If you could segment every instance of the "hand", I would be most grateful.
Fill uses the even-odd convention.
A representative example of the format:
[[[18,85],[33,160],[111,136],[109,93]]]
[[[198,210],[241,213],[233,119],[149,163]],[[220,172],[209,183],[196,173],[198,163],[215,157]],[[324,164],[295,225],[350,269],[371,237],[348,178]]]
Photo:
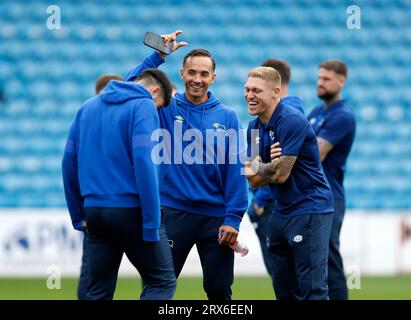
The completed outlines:
[[[251,170],[257,174],[258,174],[258,170],[261,162],[262,162],[262,158],[259,156],[257,156],[253,161],[252,159],[251,166]]]
[[[250,185],[252,186],[260,181],[261,176],[260,178],[258,175],[258,170],[259,164],[262,160],[260,156],[258,156],[252,161],[246,161],[245,164],[245,176],[247,179]]]
[[[188,43],[186,42],[177,42],[176,39],[182,32],[182,30],[176,30],[176,31],[170,34],[165,34],[161,35],[166,45],[170,45],[172,46],[172,50],[171,51],[173,52],[179,49],[180,47],[188,45]],[[166,55],[164,53],[157,51],[162,58],[164,59]]]
[[[260,207],[260,206],[254,203],[254,209],[257,216],[262,216],[264,213],[265,212],[265,208],[264,207]]]
[[[272,161],[277,159],[278,158],[282,155],[281,153],[282,149],[278,141],[271,146],[270,155]]]
[[[238,235],[238,230],[230,226],[224,225],[219,228],[219,230],[218,241],[220,245],[226,244],[224,245],[230,245],[234,244],[237,239]]]
[[[244,170],[246,178],[249,179],[255,176],[256,175],[258,174],[252,170],[251,163],[250,161],[245,161],[245,172]]]

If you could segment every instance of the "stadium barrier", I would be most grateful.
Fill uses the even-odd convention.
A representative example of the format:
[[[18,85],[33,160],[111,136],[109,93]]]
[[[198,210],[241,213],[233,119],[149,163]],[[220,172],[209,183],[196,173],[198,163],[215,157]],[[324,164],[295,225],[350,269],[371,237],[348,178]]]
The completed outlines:
[[[58,270],[62,276],[77,276],[79,272],[82,250],[82,234],[72,228],[68,212],[63,209],[2,209],[0,213],[0,277],[46,277],[51,270]],[[344,259],[347,274],[392,275],[403,273],[411,273],[411,212],[380,212],[348,211],[343,226],[341,238],[341,249]],[[245,257],[236,256],[235,265],[235,273],[239,275],[262,275],[266,274],[257,237],[247,216],[245,216],[241,227],[239,240],[245,243],[249,248],[249,254]],[[195,248],[190,254],[181,275],[201,275],[201,267]],[[125,256],[120,269],[120,275],[127,276],[137,274]]]

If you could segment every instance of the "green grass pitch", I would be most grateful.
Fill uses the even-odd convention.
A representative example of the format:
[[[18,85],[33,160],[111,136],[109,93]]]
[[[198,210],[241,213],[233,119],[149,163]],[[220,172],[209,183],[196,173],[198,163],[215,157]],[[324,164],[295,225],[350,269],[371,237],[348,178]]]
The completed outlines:
[[[23,300],[29,299],[50,300],[67,300],[76,299],[77,278],[63,278],[61,282],[61,288],[52,290],[48,289],[46,285],[46,279],[40,278],[0,278],[0,300],[12,300],[16,299]],[[350,299],[379,299],[385,300],[396,299],[402,299],[411,300],[411,276],[398,276],[394,277],[361,277],[361,289],[349,290]],[[250,277],[236,276],[233,288],[233,300],[270,300],[275,298],[269,277]],[[202,288],[202,279],[199,277],[183,277],[178,280],[177,290],[174,298],[178,300],[182,299],[193,300],[207,299]],[[124,300],[133,299],[138,299],[140,293],[141,285],[140,279],[136,277],[134,278],[119,278],[114,299],[120,299]]]

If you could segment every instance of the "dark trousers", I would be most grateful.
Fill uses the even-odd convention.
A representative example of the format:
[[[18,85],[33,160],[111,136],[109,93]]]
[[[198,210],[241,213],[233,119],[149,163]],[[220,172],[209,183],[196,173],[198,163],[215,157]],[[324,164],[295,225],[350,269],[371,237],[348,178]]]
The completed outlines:
[[[112,300],[115,289],[119,267],[124,253],[140,274],[143,281],[143,288],[140,299],[145,300],[162,300],[173,299],[176,283],[171,254],[164,228],[162,227],[160,233],[160,242],[147,242],[142,240],[142,227],[141,208],[85,208],[88,234],[87,236],[89,256],[89,264],[87,298],[93,300]]]
[[[232,295],[231,286],[233,282],[234,264],[234,253],[232,249],[225,245],[218,245],[218,228],[222,225],[224,218],[197,215],[176,209],[165,207],[163,209],[166,232],[170,242],[176,277],[178,277],[183,267],[189,253],[195,243],[200,259],[203,272],[203,287],[209,300],[230,300]]]
[[[331,300],[348,300],[348,291],[343,265],[343,261],[340,252],[340,233],[343,220],[345,212],[345,204],[344,200],[334,200],[335,207],[335,211],[332,226],[330,240],[329,252],[328,269],[328,277],[329,295]]]
[[[269,248],[273,271],[273,286],[278,300],[328,300],[327,271],[329,243],[333,214],[315,214],[311,215],[304,215],[288,218],[283,218],[272,214],[270,224]]]
[[[256,213],[254,207],[255,203],[253,199],[247,211],[247,212],[252,223],[254,227],[259,240],[263,258],[264,263],[266,267],[268,273],[272,278],[272,270],[270,257],[267,245],[267,238],[269,234],[270,228],[270,218],[272,209],[272,205],[267,206],[264,212],[260,217]]]
[[[89,253],[87,238],[87,236],[84,232],[83,241],[83,247],[81,265],[79,280],[78,284],[77,293],[78,300],[87,300],[88,275]]]

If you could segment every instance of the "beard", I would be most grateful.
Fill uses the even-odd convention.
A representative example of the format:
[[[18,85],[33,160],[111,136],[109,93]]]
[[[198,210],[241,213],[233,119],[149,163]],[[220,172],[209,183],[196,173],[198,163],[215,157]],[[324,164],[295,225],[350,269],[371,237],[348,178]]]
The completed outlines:
[[[318,97],[323,100],[325,101],[329,101],[334,100],[334,99],[338,93],[339,92],[334,92],[326,91],[321,94],[318,94]]]

